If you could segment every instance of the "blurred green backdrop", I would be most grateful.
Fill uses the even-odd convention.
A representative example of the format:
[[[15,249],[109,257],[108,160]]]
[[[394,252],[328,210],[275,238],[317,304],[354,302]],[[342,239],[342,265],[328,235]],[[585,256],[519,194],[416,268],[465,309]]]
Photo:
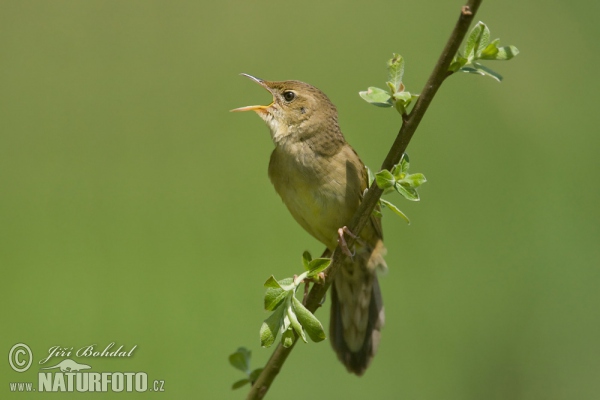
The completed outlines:
[[[405,82],[409,91],[419,93],[457,17],[461,2],[406,2],[375,0],[369,2],[179,1],[1,1],[0,6],[0,315],[2,323],[0,350],[5,356],[14,343],[25,342],[34,352],[34,368],[20,375],[1,362],[0,398],[12,398],[7,382],[37,381],[37,361],[54,345],[78,348],[88,344],[138,346],[132,359],[89,359],[96,371],[147,371],[149,378],[165,380],[165,394],[122,394],[126,397],[235,399],[245,397],[246,389],[232,393],[229,386],[243,375],[229,366],[226,357],[242,344],[252,350],[254,367],[262,366],[272,351],[259,348],[258,329],[266,314],[262,309],[263,282],[271,273],[283,278],[301,270],[301,251],[321,252],[322,246],[295,224],[268,181],[266,170],[272,145],[265,125],[256,115],[229,114],[229,108],[269,102],[269,94],[238,74],[244,71],[270,80],[299,79],[323,89],[338,107],[343,132],[369,166],[378,168],[401,123],[395,112],[370,107],[356,93],[385,81],[385,61],[396,51],[407,59]],[[505,44],[515,44],[522,53],[511,62],[489,64],[506,77],[504,83],[461,73],[443,85],[409,148],[413,170],[427,174],[420,204],[400,203],[413,222],[409,227],[390,213],[384,216],[390,273],[381,280],[388,317],[379,353],[364,378],[347,375],[327,343],[298,345],[273,387],[269,398],[390,399],[597,399],[600,392],[600,290],[600,188],[593,174],[599,166],[598,103],[598,2],[523,1],[484,2],[478,15]],[[64,398],[59,393],[31,397]],[[317,314],[326,322],[328,311]]]

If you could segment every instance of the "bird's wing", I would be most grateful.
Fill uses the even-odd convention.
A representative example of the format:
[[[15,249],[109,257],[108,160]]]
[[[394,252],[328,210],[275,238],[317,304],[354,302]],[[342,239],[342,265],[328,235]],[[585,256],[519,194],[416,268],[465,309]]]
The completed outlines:
[[[360,185],[360,191],[359,196],[362,202],[363,194],[370,184],[368,180],[368,174],[367,169],[363,163],[358,156],[355,150],[352,149],[356,156],[357,164],[357,170],[359,175]],[[371,215],[369,224],[370,223],[380,239],[383,239],[383,234],[382,227],[381,218],[374,215]],[[374,210],[381,211],[379,204],[377,204]]]
[[[381,218],[377,216],[372,214],[370,218],[370,222],[380,238],[383,239],[383,234]],[[368,178],[368,173],[366,167],[363,167],[363,178],[365,182],[365,187],[366,189],[369,185]],[[375,206],[375,210],[381,213],[381,209],[379,203]],[[363,192],[364,194],[364,190],[363,188]]]

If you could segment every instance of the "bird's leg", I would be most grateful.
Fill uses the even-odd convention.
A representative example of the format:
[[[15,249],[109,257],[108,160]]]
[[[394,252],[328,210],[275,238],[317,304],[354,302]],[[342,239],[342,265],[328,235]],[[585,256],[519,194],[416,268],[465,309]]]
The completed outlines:
[[[351,258],[356,254],[351,252],[344,237],[344,233],[348,235],[354,239],[360,244],[364,245],[364,241],[357,236],[352,233],[347,226],[338,229],[338,243],[342,250],[342,252]]]

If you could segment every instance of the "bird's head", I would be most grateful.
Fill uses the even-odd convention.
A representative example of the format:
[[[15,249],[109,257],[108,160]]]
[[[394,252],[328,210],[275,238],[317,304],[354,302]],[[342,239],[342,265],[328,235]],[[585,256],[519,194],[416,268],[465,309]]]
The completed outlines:
[[[284,81],[266,81],[247,74],[241,74],[259,84],[271,93],[273,100],[268,106],[259,105],[242,107],[231,110],[235,112],[248,111],[255,111],[269,126],[273,140],[277,144],[287,140],[298,141],[331,129],[339,130],[337,122],[337,110],[325,94],[318,89],[306,83],[294,80]]]

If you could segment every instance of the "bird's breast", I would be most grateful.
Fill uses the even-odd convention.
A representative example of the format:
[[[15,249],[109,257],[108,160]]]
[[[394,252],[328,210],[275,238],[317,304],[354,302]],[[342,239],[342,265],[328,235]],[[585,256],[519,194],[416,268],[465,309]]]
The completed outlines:
[[[297,222],[314,237],[333,250],[337,243],[337,229],[347,224],[358,206],[360,199],[356,194],[359,190],[348,190],[348,173],[346,163],[341,154],[330,156],[322,156],[313,152],[309,147],[300,142],[288,147],[277,146],[271,156],[269,167],[269,176],[276,190]]]

